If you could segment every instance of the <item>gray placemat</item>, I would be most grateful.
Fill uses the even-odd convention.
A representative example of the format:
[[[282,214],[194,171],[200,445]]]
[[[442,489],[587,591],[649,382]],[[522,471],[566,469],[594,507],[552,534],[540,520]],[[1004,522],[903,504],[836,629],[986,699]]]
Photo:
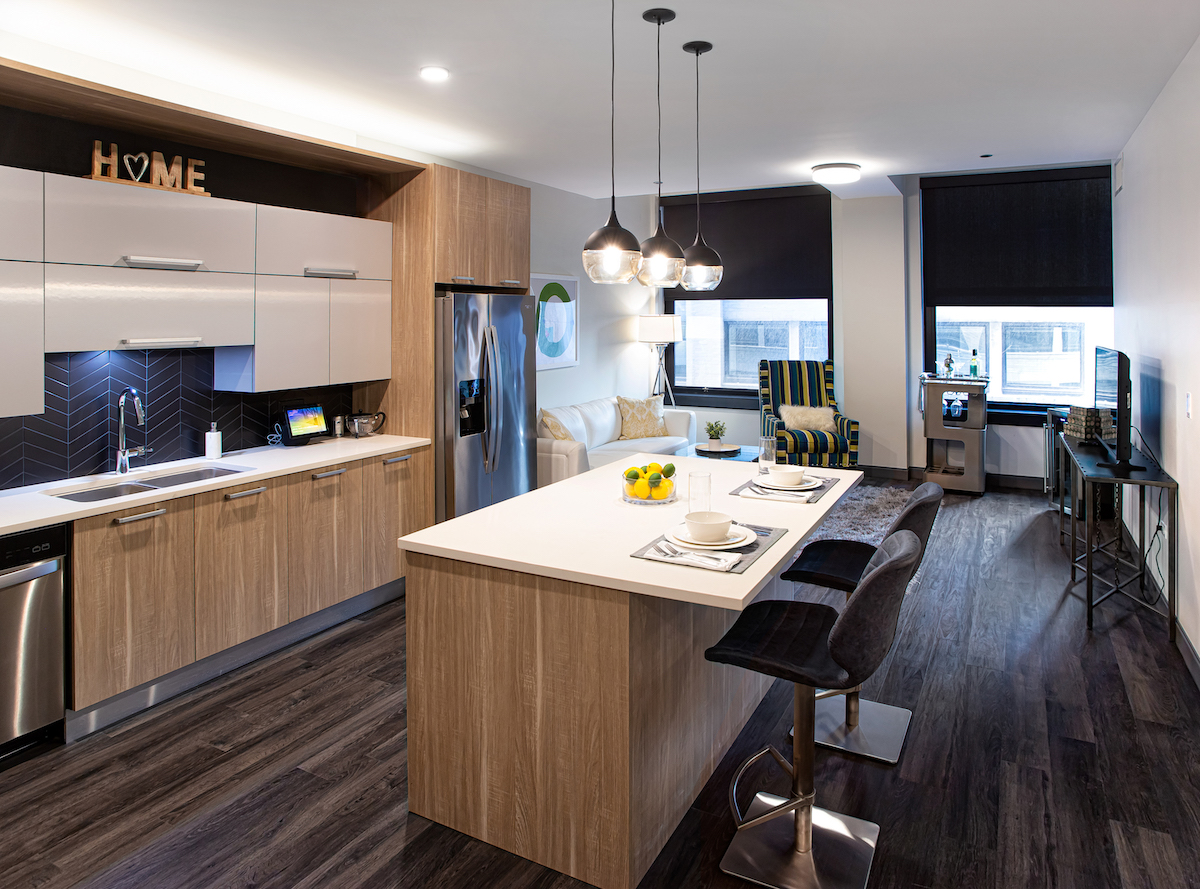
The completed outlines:
[[[756,539],[742,547],[720,551],[727,553],[738,553],[741,557],[736,565],[727,573],[741,574],[745,572],[752,563],[788,532],[787,528],[774,528],[746,523],[737,523],[756,532]],[[665,539],[665,534],[660,536],[630,555],[635,558],[645,558],[665,564],[671,563],[661,559],[650,559],[645,555],[661,541]],[[679,564],[686,567],[700,567],[681,562]]]
[[[820,487],[802,493],[808,494],[807,500],[799,500],[796,502],[807,503],[813,503],[817,502],[831,489],[836,485],[838,479],[831,477],[824,478]],[[758,482],[759,476],[732,490],[729,495],[736,496],[752,485]],[[786,495],[789,492],[779,491],[778,493]],[[813,475],[814,479],[820,477]]]

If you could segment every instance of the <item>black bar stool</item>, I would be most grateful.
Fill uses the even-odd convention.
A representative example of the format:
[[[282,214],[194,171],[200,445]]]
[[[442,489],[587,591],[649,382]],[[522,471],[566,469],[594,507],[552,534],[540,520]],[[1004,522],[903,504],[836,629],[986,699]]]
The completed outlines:
[[[891,648],[906,587],[919,562],[921,543],[912,531],[901,530],[883,541],[841,614],[822,604],[767,599],[748,606],[718,643],[705,652],[706,660],[735,665],[793,682],[796,736],[791,764],[770,745],[749,758],[739,769],[730,785],[730,804],[738,830],[720,865],[723,872],[761,885],[789,889],[859,889],[866,885],[879,831],[877,824],[815,807],[813,731],[817,688],[843,690],[858,686],[876,670]],[[759,792],[743,816],[737,802],[737,783],[752,764],[771,755],[792,779],[790,798]]]
[[[908,709],[860,699],[860,689],[853,689],[818,700],[813,740],[819,745],[893,764],[898,761],[912,715]],[[849,595],[855,588],[876,551],[876,547],[860,541],[824,539],[808,544],[790,568],[780,576],[785,580],[806,583],[844,591]],[[900,530],[910,530],[918,536],[921,545],[918,568],[922,559],[944,492],[940,485],[928,481],[916,489],[890,527],[886,537]],[[836,699],[844,695],[844,708]]]

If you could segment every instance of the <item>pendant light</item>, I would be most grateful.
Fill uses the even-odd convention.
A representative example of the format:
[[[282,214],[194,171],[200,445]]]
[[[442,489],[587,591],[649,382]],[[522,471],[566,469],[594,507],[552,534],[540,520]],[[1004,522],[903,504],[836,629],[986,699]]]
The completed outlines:
[[[682,279],[685,260],[682,248],[673,240],[666,235],[662,221],[661,197],[662,185],[661,160],[662,151],[661,78],[661,25],[675,19],[674,11],[662,8],[654,8],[643,13],[643,20],[657,24],[657,92],[658,114],[658,181],[659,219],[656,234],[641,243],[642,265],[637,277],[639,282],[645,286],[666,288],[678,285]]]
[[[695,242],[684,251],[685,265],[682,281],[683,288],[688,291],[712,291],[720,284],[723,274],[723,265],[720,255],[705,243],[702,233],[700,215],[700,105],[699,58],[701,54],[712,50],[713,45],[705,41],[691,41],[681,47],[687,52],[695,54],[696,60],[696,202],[697,230]]]
[[[582,255],[585,270],[592,282],[604,284],[624,284],[632,280],[641,267],[642,257],[636,237],[618,223],[615,206],[615,0],[612,0],[611,17],[610,138],[610,165],[612,192],[610,215],[605,225],[592,233],[585,243]]]

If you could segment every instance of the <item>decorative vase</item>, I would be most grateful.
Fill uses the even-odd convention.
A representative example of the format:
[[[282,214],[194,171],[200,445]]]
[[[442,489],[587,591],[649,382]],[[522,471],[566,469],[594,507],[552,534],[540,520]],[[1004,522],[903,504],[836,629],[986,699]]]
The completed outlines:
[[[722,448],[722,444],[721,439],[717,438],[710,438],[708,444],[708,450],[719,450]]]

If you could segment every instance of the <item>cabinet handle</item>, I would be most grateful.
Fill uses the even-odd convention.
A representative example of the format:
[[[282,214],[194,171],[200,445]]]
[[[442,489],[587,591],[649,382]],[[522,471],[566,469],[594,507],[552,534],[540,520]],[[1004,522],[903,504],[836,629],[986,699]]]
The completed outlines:
[[[475,278],[472,276],[452,276],[452,280],[465,281],[470,282],[474,282]]]
[[[356,279],[357,275],[357,269],[351,269],[323,268],[311,267],[305,267],[304,271],[304,275],[308,277],[334,278],[345,279]]]
[[[114,524],[121,525],[161,516],[167,512],[166,508],[161,508],[156,510],[132,516],[114,518]]]
[[[121,346],[133,349],[144,349],[158,347],[173,348],[187,346],[199,346],[203,341],[203,337],[195,336],[194,337],[142,338],[129,338],[120,340]]]
[[[225,494],[225,499],[230,501],[239,499],[245,497],[260,494],[268,490],[266,486],[262,486],[256,488],[238,492]]]
[[[346,467],[321,473],[315,473],[311,476],[313,480],[318,480],[343,474],[348,471]]]
[[[511,279],[509,280],[501,280],[499,284],[506,285],[520,285],[523,283],[519,280]]]
[[[388,465],[409,460],[412,455],[408,454],[409,455],[398,456],[384,459],[382,464]]]
[[[126,265],[133,268],[173,270],[196,271],[204,264],[203,260],[180,259],[130,255],[121,257]]]

